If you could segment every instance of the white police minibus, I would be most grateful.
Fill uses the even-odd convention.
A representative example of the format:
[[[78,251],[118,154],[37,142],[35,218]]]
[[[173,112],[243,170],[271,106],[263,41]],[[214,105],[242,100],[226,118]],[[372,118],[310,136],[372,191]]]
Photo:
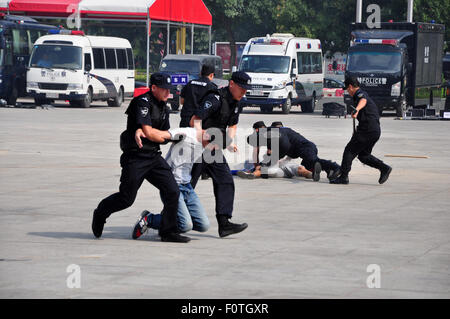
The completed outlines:
[[[134,88],[134,63],[131,45],[127,39],[113,37],[87,36],[81,31],[55,30],[51,30],[51,34],[43,36],[36,40],[29,63],[27,74],[27,91],[30,96],[34,97],[36,105],[48,104],[55,100],[68,100],[71,106],[89,107],[93,100],[106,100],[109,106],[121,106],[125,96],[133,96]],[[67,34],[60,34],[64,31]]]
[[[291,34],[272,34],[265,37],[253,38],[248,41],[244,49],[238,70],[248,73],[252,82],[252,88],[240,102],[245,106],[259,106],[262,112],[272,112],[273,107],[281,107],[283,113],[289,113],[292,105],[301,104],[302,112],[313,112],[317,101],[323,96],[323,70],[321,42],[317,39],[295,37]]]

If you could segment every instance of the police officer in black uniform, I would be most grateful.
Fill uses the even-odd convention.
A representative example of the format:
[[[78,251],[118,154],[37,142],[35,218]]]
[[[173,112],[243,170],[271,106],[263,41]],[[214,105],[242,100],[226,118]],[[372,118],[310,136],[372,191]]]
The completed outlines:
[[[203,64],[201,71],[201,78],[194,80],[192,80],[186,85],[183,88],[180,95],[181,99],[180,103],[183,105],[180,115],[181,116],[180,127],[189,127],[189,123],[191,119],[194,114],[194,111],[200,107],[201,100],[207,93],[209,91],[217,90],[217,86],[212,81],[214,77],[215,68],[214,65],[208,64]]]
[[[379,184],[383,184],[387,180],[392,170],[392,168],[371,154],[373,147],[380,138],[381,132],[379,117],[379,110],[374,101],[370,98],[366,92],[361,89],[357,78],[345,78],[345,90],[353,97],[354,105],[356,105],[356,109],[352,116],[358,120],[358,126],[351,139],[345,148],[343,155],[341,167],[341,175],[336,179],[329,182],[333,184],[349,184],[348,175],[351,169],[352,162],[356,156],[362,163],[374,168],[380,170]]]
[[[235,136],[240,113],[241,109],[238,103],[245,94],[247,89],[251,88],[251,78],[244,72],[234,72],[228,86],[220,89],[206,96],[199,110],[197,110],[191,120],[191,126],[200,126],[208,131],[215,130],[219,130],[221,134],[214,135],[214,131],[211,135],[212,139],[223,138],[222,143],[216,140],[216,144],[221,144],[222,148],[226,148],[233,152],[237,152],[237,146],[232,142]],[[229,221],[232,216],[235,190],[233,178],[221,148],[210,151],[213,158],[218,160],[207,160],[204,153],[202,162],[193,164],[191,185],[194,187],[203,171],[206,171],[213,181],[213,185],[216,202],[216,216],[219,228],[219,236],[223,237],[240,232],[246,229],[248,225],[246,223],[240,224],[236,224]]]
[[[262,162],[267,165],[272,165],[282,158],[287,156],[293,159],[298,158],[302,159],[301,165],[305,167],[309,171],[313,172],[313,179],[317,182],[320,178],[320,173],[323,169],[327,174],[327,177],[331,180],[336,178],[340,173],[340,168],[338,164],[332,161],[323,159],[318,157],[318,150],[315,144],[307,139],[297,132],[290,128],[282,126],[282,122],[274,122],[271,127],[265,129],[263,128],[252,134],[259,134],[263,137],[256,136],[256,137],[249,136],[247,140],[249,144],[261,141],[262,146],[266,145],[272,156],[274,147],[278,147],[278,158],[270,158],[266,156],[266,159]],[[278,145],[273,145],[274,142]]]
[[[159,233],[162,241],[177,242],[188,242],[190,238],[179,234],[177,226],[177,217],[179,189],[169,166],[161,156],[160,145],[171,139],[171,134],[167,131],[170,127],[169,120],[169,110],[166,103],[171,85],[171,79],[169,75],[161,73],[155,73],[150,78],[151,90],[133,99],[126,112],[128,116],[126,130],[122,133],[120,142],[123,153],[120,159],[122,170],[119,191],[102,200],[93,214],[92,229],[96,238],[101,237],[106,219],[113,213],[130,207],[135,200],[138,190],[145,179],[160,190],[160,194],[164,205],[162,212],[162,224]],[[142,128],[147,138],[143,140],[143,147],[139,148],[135,140],[135,133],[138,128]]]

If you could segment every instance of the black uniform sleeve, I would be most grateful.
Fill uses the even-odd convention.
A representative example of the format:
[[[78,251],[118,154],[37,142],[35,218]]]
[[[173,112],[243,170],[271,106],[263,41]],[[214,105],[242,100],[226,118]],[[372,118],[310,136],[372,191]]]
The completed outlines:
[[[186,98],[186,93],[187,87],[191,84],[186,84],[188,85],[185,85],[182,89],[180,93],[180,97],[185,98]]]
[[[166,131],[170,129],[170,125],[169,116],[170,112],[169,112],[168,108],[165,108],[164,113],[165,111],[165,116],[163,122],[162,122],[160,130]]]
[[[215,94],[209,94],[204,100],[204,102],[200,106],[198,110],[196,110],[194,114],[199,117],[203,120],[209,117],[220,109],[221,102],[220,101],[220,96]]]
[[[229,118],[228,125],[228,126],[237,125],[239,121],[240,108],[237,104],[231,111],[232,112]]]
[[[143,96],[136,101],[136,106],[135,111],[136,121],[138,125],[147,125],[152,126],[151,115],[151,106],[148,102],[148,98],[144,96]]]

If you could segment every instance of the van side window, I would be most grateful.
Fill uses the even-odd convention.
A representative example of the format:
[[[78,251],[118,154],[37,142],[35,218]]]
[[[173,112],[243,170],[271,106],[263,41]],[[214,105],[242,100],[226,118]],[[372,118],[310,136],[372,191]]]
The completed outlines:
[[[313,52],[315,53],[311,53],[312,64],[312,68],[311,72],[314,73],[322,73],[322,56],[320,52]]]
[[[133,53],[131,48],[127,48],[126,50],[127,54],[128,68],[128,69],[133,70],[134,70],[134,62]]]
[[[29,32],[26,30],[17,29],[13,29],[12,31],[13,37],[13,53],[16,55],[29,55],[31,52],[32,47],[30,47],[29,42],[30,44],[29,37]]]
[[[299,52],[297,53],[298,69],[298,73],[301,74],[306,74],[311,73],[311,54],[309,53],[303,52]]]
[[[127,63],[126,50],[124,49],[116,49],[117,61],[118,65],[118,69],[127,69]]]
[[[93,48],[94,64],[94,68],[97,69],[105,69],[105,65],[104,52],[102,48]]]
[[[109,69],[116,69],[117,67],[116,57],[115,53],[115,49],[103,49],[105,50],[106,64],[106,68]]]
[[[84,56],[85,61],[84,62],[84,70],[92,69],[91,54],[89,53],[85,53]],[[86,67],[89,65],[91,67]]]

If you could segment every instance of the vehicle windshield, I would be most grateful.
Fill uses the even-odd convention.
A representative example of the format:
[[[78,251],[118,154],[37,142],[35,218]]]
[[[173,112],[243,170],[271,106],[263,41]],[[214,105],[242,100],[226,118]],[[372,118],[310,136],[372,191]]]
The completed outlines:
[[[78,70],[82,69],[82,52],[81,47],[62,45],[35,45],[33,49],[32,55],[30,61],[30,67],[52,68],[57,68]]]
[[[247,55],[242,57],[240,67],[240,71],[258,73],[286,73],[289,71],[290,61],[290,57],[284,56],[277,56],[255,55]]]
[[[353,72],[361,72],[368,73],[366,72],[387,73],[395,73],[401,71],[401,52],[376,52],[378,51],[370,52],[355,51],[353,52],[349,52],[347,66],[347,70]]]
[[[160,72],[175,73],[176,73],[199,74],[200,70],[200,62],[198,61],[186,60],[165,60],[161,62]]]

